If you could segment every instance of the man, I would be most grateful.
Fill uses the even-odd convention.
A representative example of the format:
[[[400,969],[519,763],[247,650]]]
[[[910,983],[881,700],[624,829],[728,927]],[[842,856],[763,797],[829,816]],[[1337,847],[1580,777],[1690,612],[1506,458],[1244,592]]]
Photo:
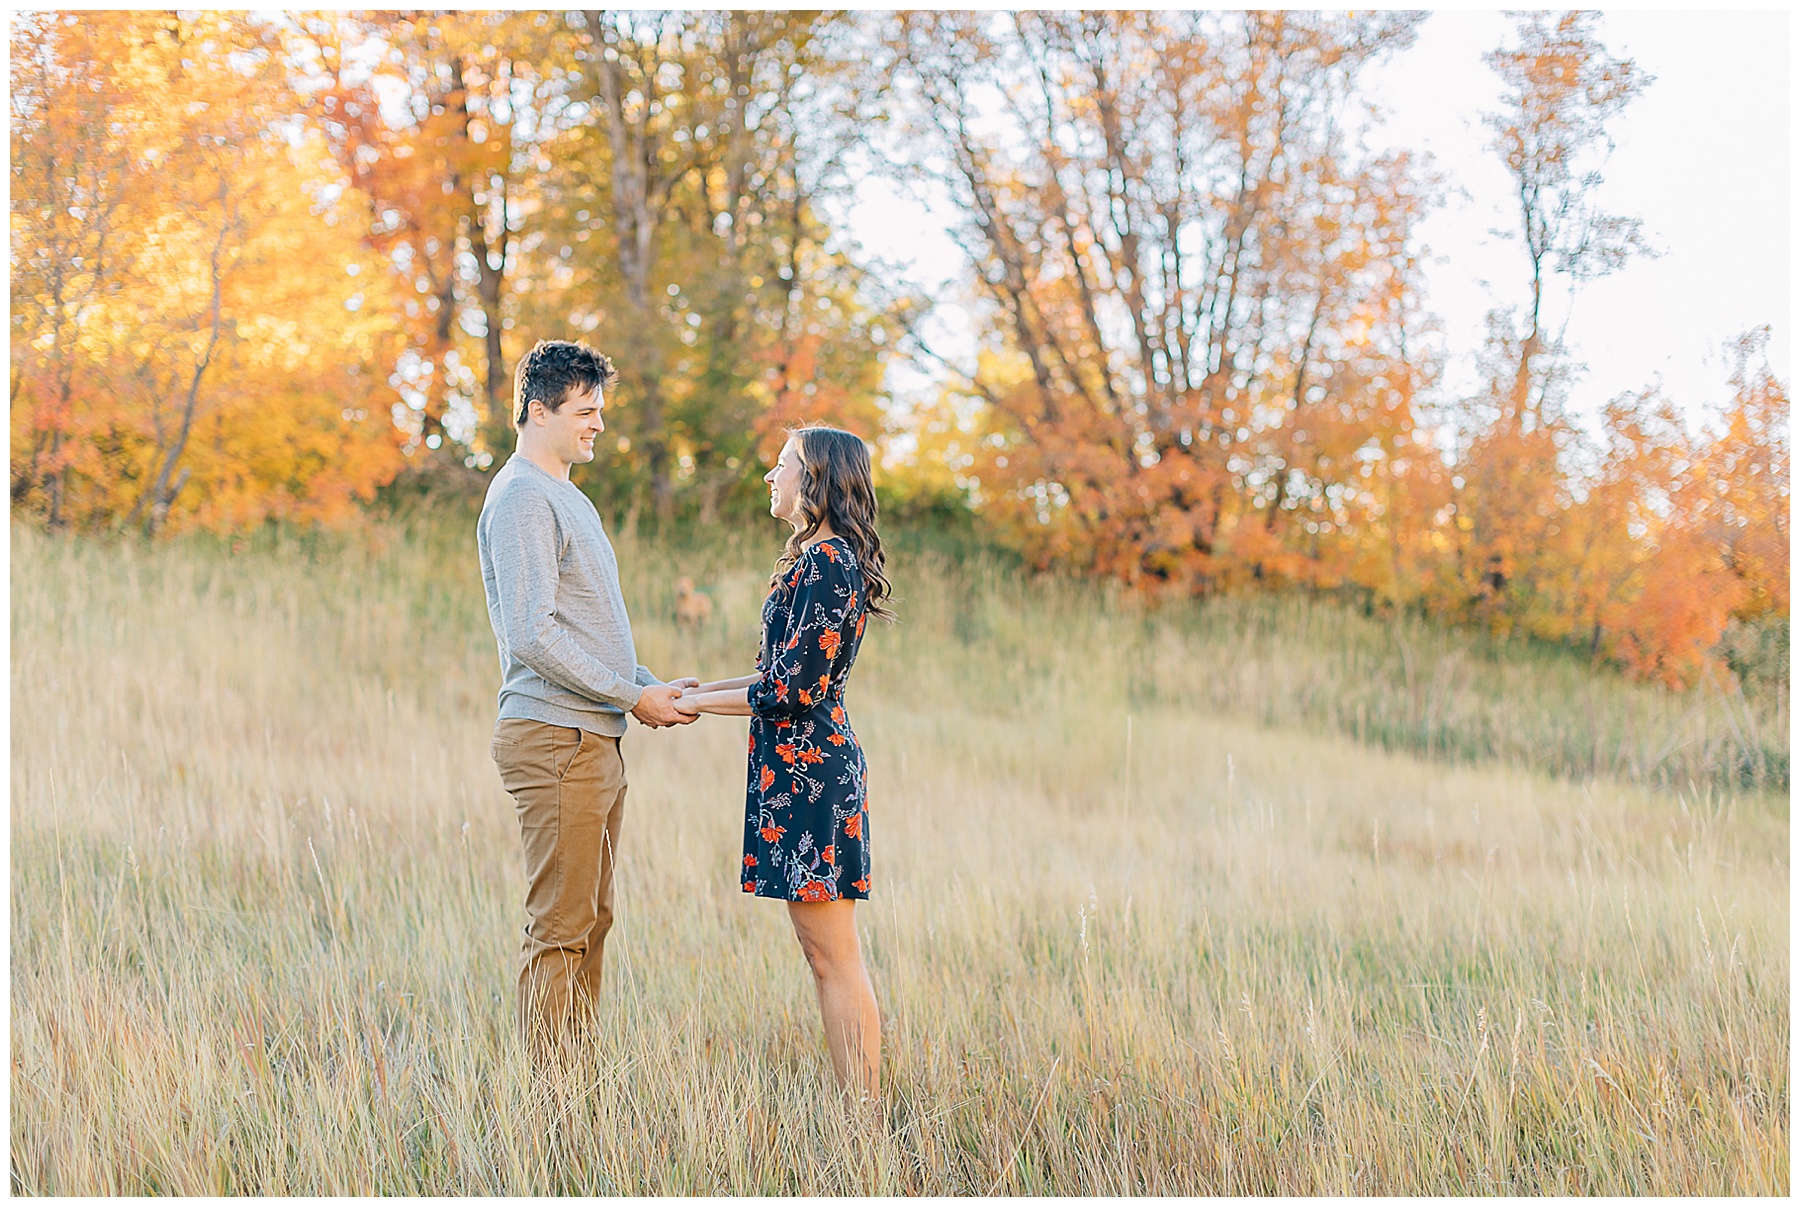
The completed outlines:
[[[520,1030],[535,1052],[566,1039],[598,990],[604,941],[612,923],[613,872],[627,783],[620,748],[628,713],[651,728],[692,722],[671,703],[694,678],[664,684],[637,661],[614,553],[593,503],[570,481],[570,466],[594,459],[594,439],[603,431],[604,390],[617,376],[609,360],[581,343],[541,340],[517,366],[516,452],[493,477],[478,522],[478,550],[490,620],[498,643],[503,679],[491,752],[520,820],[527,878],[526,923],[518,980]]]

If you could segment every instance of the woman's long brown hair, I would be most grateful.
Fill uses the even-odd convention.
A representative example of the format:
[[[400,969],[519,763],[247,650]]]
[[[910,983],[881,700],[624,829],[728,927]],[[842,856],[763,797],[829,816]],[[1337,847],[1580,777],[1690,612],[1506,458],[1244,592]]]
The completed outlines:
[[[865,603],[868,613],[890,621],[895,615],[882,602],[892,597],[892,586],[884,575],[885,555],[876,527],[877,511],[870,458],[863,440],[851,433],[825,425],[789,430],[797,445],[801,469],[798,507],[802,523],[788,539],[770,582],[773,588],[799,559],[807,543],[825,525],[849,543],[865,578]]]

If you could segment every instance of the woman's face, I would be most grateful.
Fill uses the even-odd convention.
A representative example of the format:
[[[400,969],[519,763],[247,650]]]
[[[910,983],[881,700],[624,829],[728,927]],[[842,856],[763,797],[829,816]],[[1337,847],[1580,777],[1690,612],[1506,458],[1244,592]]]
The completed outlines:
[[[799,510],[802,471],[797,437],[790,437],[784,445],[776,463],[763,477],[770,489],[770,514],[776,518],[785,520],[798,529],[802,522]]]

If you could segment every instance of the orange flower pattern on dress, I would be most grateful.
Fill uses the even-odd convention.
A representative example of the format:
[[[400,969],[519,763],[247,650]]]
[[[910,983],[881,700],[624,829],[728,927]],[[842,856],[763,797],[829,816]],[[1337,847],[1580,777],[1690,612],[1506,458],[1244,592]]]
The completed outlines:
[[[743,876],[745,891],[792,902],[866,898],[871,884],[866,809],[866,762],[844,706],[844,690],[864,632],[863,575],[853,548],[840,537],[816,542],[778,582],[765,602],[757,678],[746,694],[751,710]]]

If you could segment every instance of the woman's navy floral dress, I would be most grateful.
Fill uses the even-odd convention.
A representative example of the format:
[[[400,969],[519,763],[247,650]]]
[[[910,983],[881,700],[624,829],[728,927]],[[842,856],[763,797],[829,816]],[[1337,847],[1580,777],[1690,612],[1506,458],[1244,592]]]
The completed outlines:
[[[750,686],[749,770],[742,880],[743,892],[793,901],[866,899],[870,888],[865,760],[844,708],[843,694],[865,625],[864,576],[847,541],[834,536],[815,543],[785,572],[765,603],[757,682]]]

